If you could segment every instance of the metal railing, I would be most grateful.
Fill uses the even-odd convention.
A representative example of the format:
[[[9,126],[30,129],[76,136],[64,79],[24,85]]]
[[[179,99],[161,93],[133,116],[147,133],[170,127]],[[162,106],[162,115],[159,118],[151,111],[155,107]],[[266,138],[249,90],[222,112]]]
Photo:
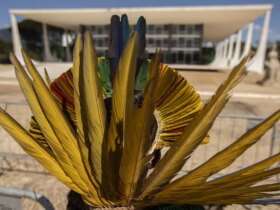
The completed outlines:
[[[231,143],[244,133],[264,119],[263,117],[239,115],[233,115],[223,114],[218,117],[211,130],[210,135],[210,142],[206,145],[201,145],[188,162],[188,165],[192,168],[204,162],[219,151]],[[222,171],[221,175],[240,169],[259,161],[272,155],[280,152],[280,141],[276,141],[280,138],[280,123],[273,126],[268,133],[264,135],[260,141],[254,145],[237,160],[237,164],[232,164],[235,166],[230,170]],[[26,154],[16,154],[12,152],[3,152],[0,147],[0,170],[9,171],[18,171],[32,173],[37,173],[48,174],[39,164]],[[275,204],[279,205],[280,200],[276,199],[266,199],[262,200],[257,200],[256,204],[262,205]],[[2,108],[9,111],[9,106],[27,106],[27,104],[23,102],[24,103],[1,103]],[[26,122],[28,122],[30,116],[26,116]],[[276,176],[276,181],[280,181],[279,176]],[[245,210],[246,206],[244,206]]]
[[[38,203],[46,210],[55,210],[54,206],[53,205],[49,200],[48,198],[41,194],[33,191],[23,190],[22,189],[10,188],[0,187],[0,199],[2,195],[3,196],[6,198],[9,197],[14,199],[20,200],[23,198],[25,198],[33,200]],[[3,209],[9,209],[14,210],[7,206],[3,207],[3,208],[0,206]],[[5,205],[12,205],[10,204],[9,203]]]

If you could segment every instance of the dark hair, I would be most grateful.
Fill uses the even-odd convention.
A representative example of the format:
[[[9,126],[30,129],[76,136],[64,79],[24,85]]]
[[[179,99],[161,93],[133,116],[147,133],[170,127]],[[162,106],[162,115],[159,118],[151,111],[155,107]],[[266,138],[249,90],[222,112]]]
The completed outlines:
[[[68,197],[67,210],[90,210],[90,206],[87,205],[83,200],[80,194],[76,193],[76,192],[71,190],[68,194],[67,199]]]

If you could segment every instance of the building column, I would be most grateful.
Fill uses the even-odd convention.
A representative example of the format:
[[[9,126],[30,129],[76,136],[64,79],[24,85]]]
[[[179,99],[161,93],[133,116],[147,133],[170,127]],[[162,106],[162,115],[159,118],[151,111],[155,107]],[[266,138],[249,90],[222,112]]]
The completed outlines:
[[[227,56],[229,52],[229,40],[228,38],[226,39],[222,42],[222,48],[220,60],[218,64],[217,65],[218,67],[222,69],[226,69],[227,67]]]
[[[263,74],[264,72],[264,66],[266,54],[267,44],[268,37],[269,31],[270,19],[271,15],[271,11],[267,11],[264,18],[264,21],[262,30],[259,45],[257,51],[252,61],[248,67],[248,71],[257,72],[255,73]]]
[[[221,50],[222,42],[220,42],[216,44],[215,51],[215,56],[212,62],[212,63],[209,64],[211,65],[216,65],[219,61],[221,54]]]
[[[51,54],[50,46],[49,41],[47,28],[47,24],[43,23],[42,23],[43,39],[44,56],[44,61],[54,61],[54,60]]]
[[[228,53],[226,58],[227,60],[227,66],[230,66],[230,63],[233,57],[233,55],[234,43],[236,39],[236,35],[234,34],[230,36],[229,47]]]
[[[17,20],[15,15],[14,14],[10,14],[11,24],[12,38],[13,46],[13,50],[15,55],[19,60],[19,61],[23,62],[23,59],[21,51],[22,47],[20,36]]]
[[[252,23],[248,25],[247,34],[247,36],[243,52],[242,51],[241,59],[245,57],[245,56],[249,54],[252,46],[253,36],[254,27],[254,23]]]
[[[221,42],[221,45],[220,58],[218,62],[218,65],[220,65],[220,64],[224,59],[224,57],[226,49],[226,41],[225,40]]]
[[[217,55],[216,63],[219,63],[222,57],[223,51],[223,44],[221,41],[218,46],[218,50]]]
[[[71,61],[71,52],[69,44],[69,31],[65,29],[63,36],[63,46],[65,47],[66,59],[67,62]]]
[[[226,43],[224,39],[221,44],[221,59],[222,59],[225,53],[224,53],[226,49]]]
[[[225,44],[224,45],[223,58],[226,59],[229,51],[229,39],[227,38],[224,42]]]
[[[242,30],[240,30],[237,35],[236,39],[236,43],[233,57],[231,61],[230,62],[230,66],[233,67],[237,64],[238,64],[240,60],[241,50],[242,34]]]

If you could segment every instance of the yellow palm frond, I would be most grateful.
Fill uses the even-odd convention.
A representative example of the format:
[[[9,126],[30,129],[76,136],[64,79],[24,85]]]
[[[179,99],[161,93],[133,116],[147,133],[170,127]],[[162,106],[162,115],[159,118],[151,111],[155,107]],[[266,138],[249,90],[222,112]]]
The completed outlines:
[[[46,118],[32,85],[32,82],[17,59],[13,56],[11,56],[11,59],[14,64],[16,68],[16,75],[22,90],[25,95],[27,100],[36,120],[38,123],[47,142],[55,156],[55,157],[67,175],[71,177],[73,180],[79,186],[86,192],[88,191],[87,186],[82,180],[77,170],[73,166],[68,155],[64,150],[51,126]]]
[[[0,123],[3,128],[13,137],[26,152],[34,158],[41,164],[53,175],[66,185],[77,192],[82,194],[83,196],[84,192],[80,189],[80,187],[73,183],[73,182],[70,177],[67,176],[61,168],[57,162],[55,158],[45,151],[28,133],[23,127],[19,124],[7,113],[1,108],[0,109]]]
[[[211,158],[200,166],[195,169],[191,171],[186,175],[175,181],[164,188],[161,193],[165,194],[165,191],[180,189],[180,190],[205,183],[208,178],[212,175],[217,173],[228,166],[243,153],[250,147],[258,141],[262,135],[264,135],[266,131],[272,127],[280,118],[280,110],[279,110],[268,118],[263,122],[253,128],[243,135],[236,141],[234,143],[218,153]]]
[[[211,184],[217,185],[221,185],[225,183],[229,182],[236,179],[242,179],[243,176],[252,175],[257,174],[264,171],[268,169],[274,164],[280,162],[280,153],[277,154],[252,165],[248,167],[242,169],[231,174],[226,175],[222,177],[216,179],[209,182]]]
[[[75,116],[76,126],[76,136],[77,140],[81,153],[82,159],[89,177],[96,187],[98,187],[97,181],[95,176],[92,175],[92,168],[88,161],[89,159],[90,150],[86,145],[84,133],[84,123],[82,119],[82,110],[81,112],[82,103],[80,89],[82,89],[82,82],[81,78],[82,70],[82,63],[81,59],[82,55],[82,42],[81,37],[82,36],[78,35],[76,41],[74,50],[73,61],[73,66],[71,70],[73,77],[73,83],[74,89],[73,87],[74,103]]]
[[[103,98],[103,94],[99,79],[97,73],[97,59],[96,54],[93,47],[93,43],[91,34],[89,32],[85,34],[84,48],[83,61],[83,65],[82,80],[82,86],[79,93],[83,95],[80,99],[83,104],[83,108],[82,112],[84,121],[85,130],[85,139],[87,139],[90,146],[91,161],[94,175],[99,183],[101,183],[102,175],[101,161],[102,155],[102,144],[104,140],[105,136],[106,118],[106,112],[104,103]]]
[[[134,95],[134,83],[136,68],[137,44],[138,34],[134,33],[129,40],[125,49],[120,59],[113,83],[112,107],[112,111],[110,123],[108,133],[108,138],[105,146],[106,150],[106,154],[103,171],[105,175],[104,179],[108,185],[107,188],[109,192],[111,197],[115,197],[117,195],[113,195],[117,192],[118,186],[119,174],[118,173],[120,165],[121,160],[124,141],[125,138],[132,138],[130,129],[131,129],[128,125],[133,118],[132,111],[133,111]]]
[[[215,119],[218,115],[228,100],[229,98],[229,93],[232,89],[241,79],[245,74],[245,65],[248,60],[248,56],[242,60],[242,61],[231,73],[227,79],[218,89],[215,94],[211,99],[203,108],[190,124],[186,128],[176,143],[170,149],[160,162],[157,165],[151,174],[147,179],[144,186],[142,194],[142,199],[152,192],[153,192],[163,185],[169,182],[182,167],[184,164],[186,159],[201,142],[205,138]]]
[[[62,146],[71,159],[74,166],[79,172],[84,182],[89,184],[88,179],[86,176],[85,171],[83,167],[81,156],[73,130],[73,129],[63,114],[58,105],[49,91],[49,90],[32,62],[23,50],[23,55],[27,68],[27,69],[33,80],[33,86],[36,94],[38,98],[40,104],[47,104],[52,108],[50,109],[45,106],[41,106],[49,123],[54,130],[57,135],[60,136],[60,142]],[[56,119],[60,119],[59,121]]]
[[[160,73],[160,77],[156,91],[155,97],[156,109],[158,111],[160,120],[160,139],[156,143],[156,148],[160,148],[164,146],[171,146],[182,134],[183,130],[187,127],[197,114],[202,108],[203,104],[198,93],[194,89],[188,82],[173,69],[172,69],[166,65],[164,65]]]
[[[91,34],[87,31],[83,36],[79,35],[76,40],[73,56],[73,67],[60,78],[47,85],[28,56],[24,51],[23,56],[28,73],[14,55],[10,56],[15,68],[16,75],[33,115],[29,132],[22,128],[8,113],[0,108],[0,125],[9,132],[26,152],[37,160],[51,173],[67,186],[82,195],[85,202],[93,207],[143,206],[156,205],[165,203],[178,204],[216,204],[251,203],[258,199],[273,197],[280,188],[280,184],[258,184],[280,173],[280,167],[271,167],[280,161],[280,153],[257,163],[216,179],[211,177],[232,164],[232,163],[249,148],[280,119],[279,110],[258,125],[247,132],[230,145],[199,166],[177,179],[173,179],[197,147],[208,137],[208,133],[216,118],[230,98],[231,91],[246,74],[246,67],[249,57],[244,58],[233,70],[227,79],[217,90],[214,95],[204,106],[199,95],[189,83],[174,70],[160,62],[160,53],[157,52],[151,60],[146,60],[148,72],[137,71],[142,58],[139,54],[140,33],[136,32],[132,34],[123,50],[113,75],[107,75],[111,69],[109,58],[98,59],[94,48]],[[155,146],[158,150],[163,146],[171,147],[162,159],[149,171],[149,161],[152,156],[149,152]],[[154,111],[158,113],[160,121],[159,130],[159,139],[151,139],[151,128],[153,127]],[[145,76],[145,83],[142,91],[135,88],[140,73]],[[104,92],[104,83],[109,90]],[[59,93],[68,96],[63,98]],[[46,76],[47,84],[50,78]],[[113,81],[106,81],[110,77]],[[55,87],[60,90],[55,92]],[[112,92],[112,97],[107,95]]]
[[[51,83],[51,81],[50,77],[46,68],[44,68],[44,73],[46,82],[48,85],[49,87]]]
[[[131,122],[133,117],[135,123],[130,123],[126,124],[128,133],[124,137],[124,139],[129,139],[129,141],[125,141],[123,151],[120,167],[120,191],[129,201],[133,199],[137,188],[139,184],[140,177],[144,175],[145,171],[145,165],[147,168],[147,161],[145,157],[148,151],[152,144],[152,142],[149,138],[153,114],[155,108],[154,104],[155,92],[159,77],[159,55],[158,52],[152,60],[149,71],[149,76],[146,87],[144,91],[143,96],[144,100],[142,105],[135,106],[131,111],[129,122]]]
[[[188,188],[182,188],[172,191],[168,191],[160,193],[153,198],[152,202],[163,202],[161,203],[168,202],[173,203],[180,200],[184,200],[184,198],[188,198],[188,202],[193,204],[197,203],[197,201],[209,198],[209,195],[216,197],[222,197],[228,193],[231,193],[239,190],[240,194],[242,194],[242,190],[246,190],[246,189],[254,187],[255,183],[265,180],[277,174],[280,172],[280,168],[275,168],[265,171],[256,173],[250,175],[242,176],[242,180],[240,177],[227,182],[223,182],[223,184],[215,184],[211,182],[193,186]]]
[[[84,128],[81,113],[81,99],[81,95],[80,91],[82,83],[81,76],[83,67],[82,66],[82,53],[83,45],[81,35],[79,34],[76,39],[73,55],[73,65],[71,69],[72,74],[73,78],[73,83],[74,89],[73,87],[74,105],[75,112],[76,128],[76,132],[79,139],[79,141],[84,141]]]

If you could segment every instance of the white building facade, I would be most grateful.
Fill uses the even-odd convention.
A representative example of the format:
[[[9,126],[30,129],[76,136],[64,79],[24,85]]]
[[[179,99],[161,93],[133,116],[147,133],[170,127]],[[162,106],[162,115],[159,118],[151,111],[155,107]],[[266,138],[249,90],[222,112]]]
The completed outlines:
[[[48,61],[53,61],[51,53],[46,24],[66,29],[65,30],[65,37],[68,31],[78,31],[80,25],[84,25],[92,27],[93,35],[97,40],[96,45],[97,50],[102,54],[106,49],[108,38],[108,25],[110,22],[110,17],[115,14],[120,15],[124,13],[128,15],[131,25],[135,24],[139,16],[145,16],[147,23],[147,51],[152,54],[156,48],[162,48],[164,62],[172,65],[176,68],[183,69],[198,69],[229,70],[234,66],[245,56],[251,52],[254,36],[259,36],[258,44],[252,60],[248,67],[248,71],[254,72],[262,74],[264,71],[264,66],[272,5],[252,5],[240,6],[215,6],[193,7],[130,8],[78,9],[42,9],[26,10],[18,9],[10,10],[14,52],[21,59],[21,40],[17,20],[18,16],[42,23],[43,27],[43,35],[44,54]],[[215,57],[212,63],[205,65],[199,65],[198,61],[201,51],[202,42],[212,42],[215,47]],[[263,21],[262,28],[260,31],[254,31],[254,25],[261,17]]]

